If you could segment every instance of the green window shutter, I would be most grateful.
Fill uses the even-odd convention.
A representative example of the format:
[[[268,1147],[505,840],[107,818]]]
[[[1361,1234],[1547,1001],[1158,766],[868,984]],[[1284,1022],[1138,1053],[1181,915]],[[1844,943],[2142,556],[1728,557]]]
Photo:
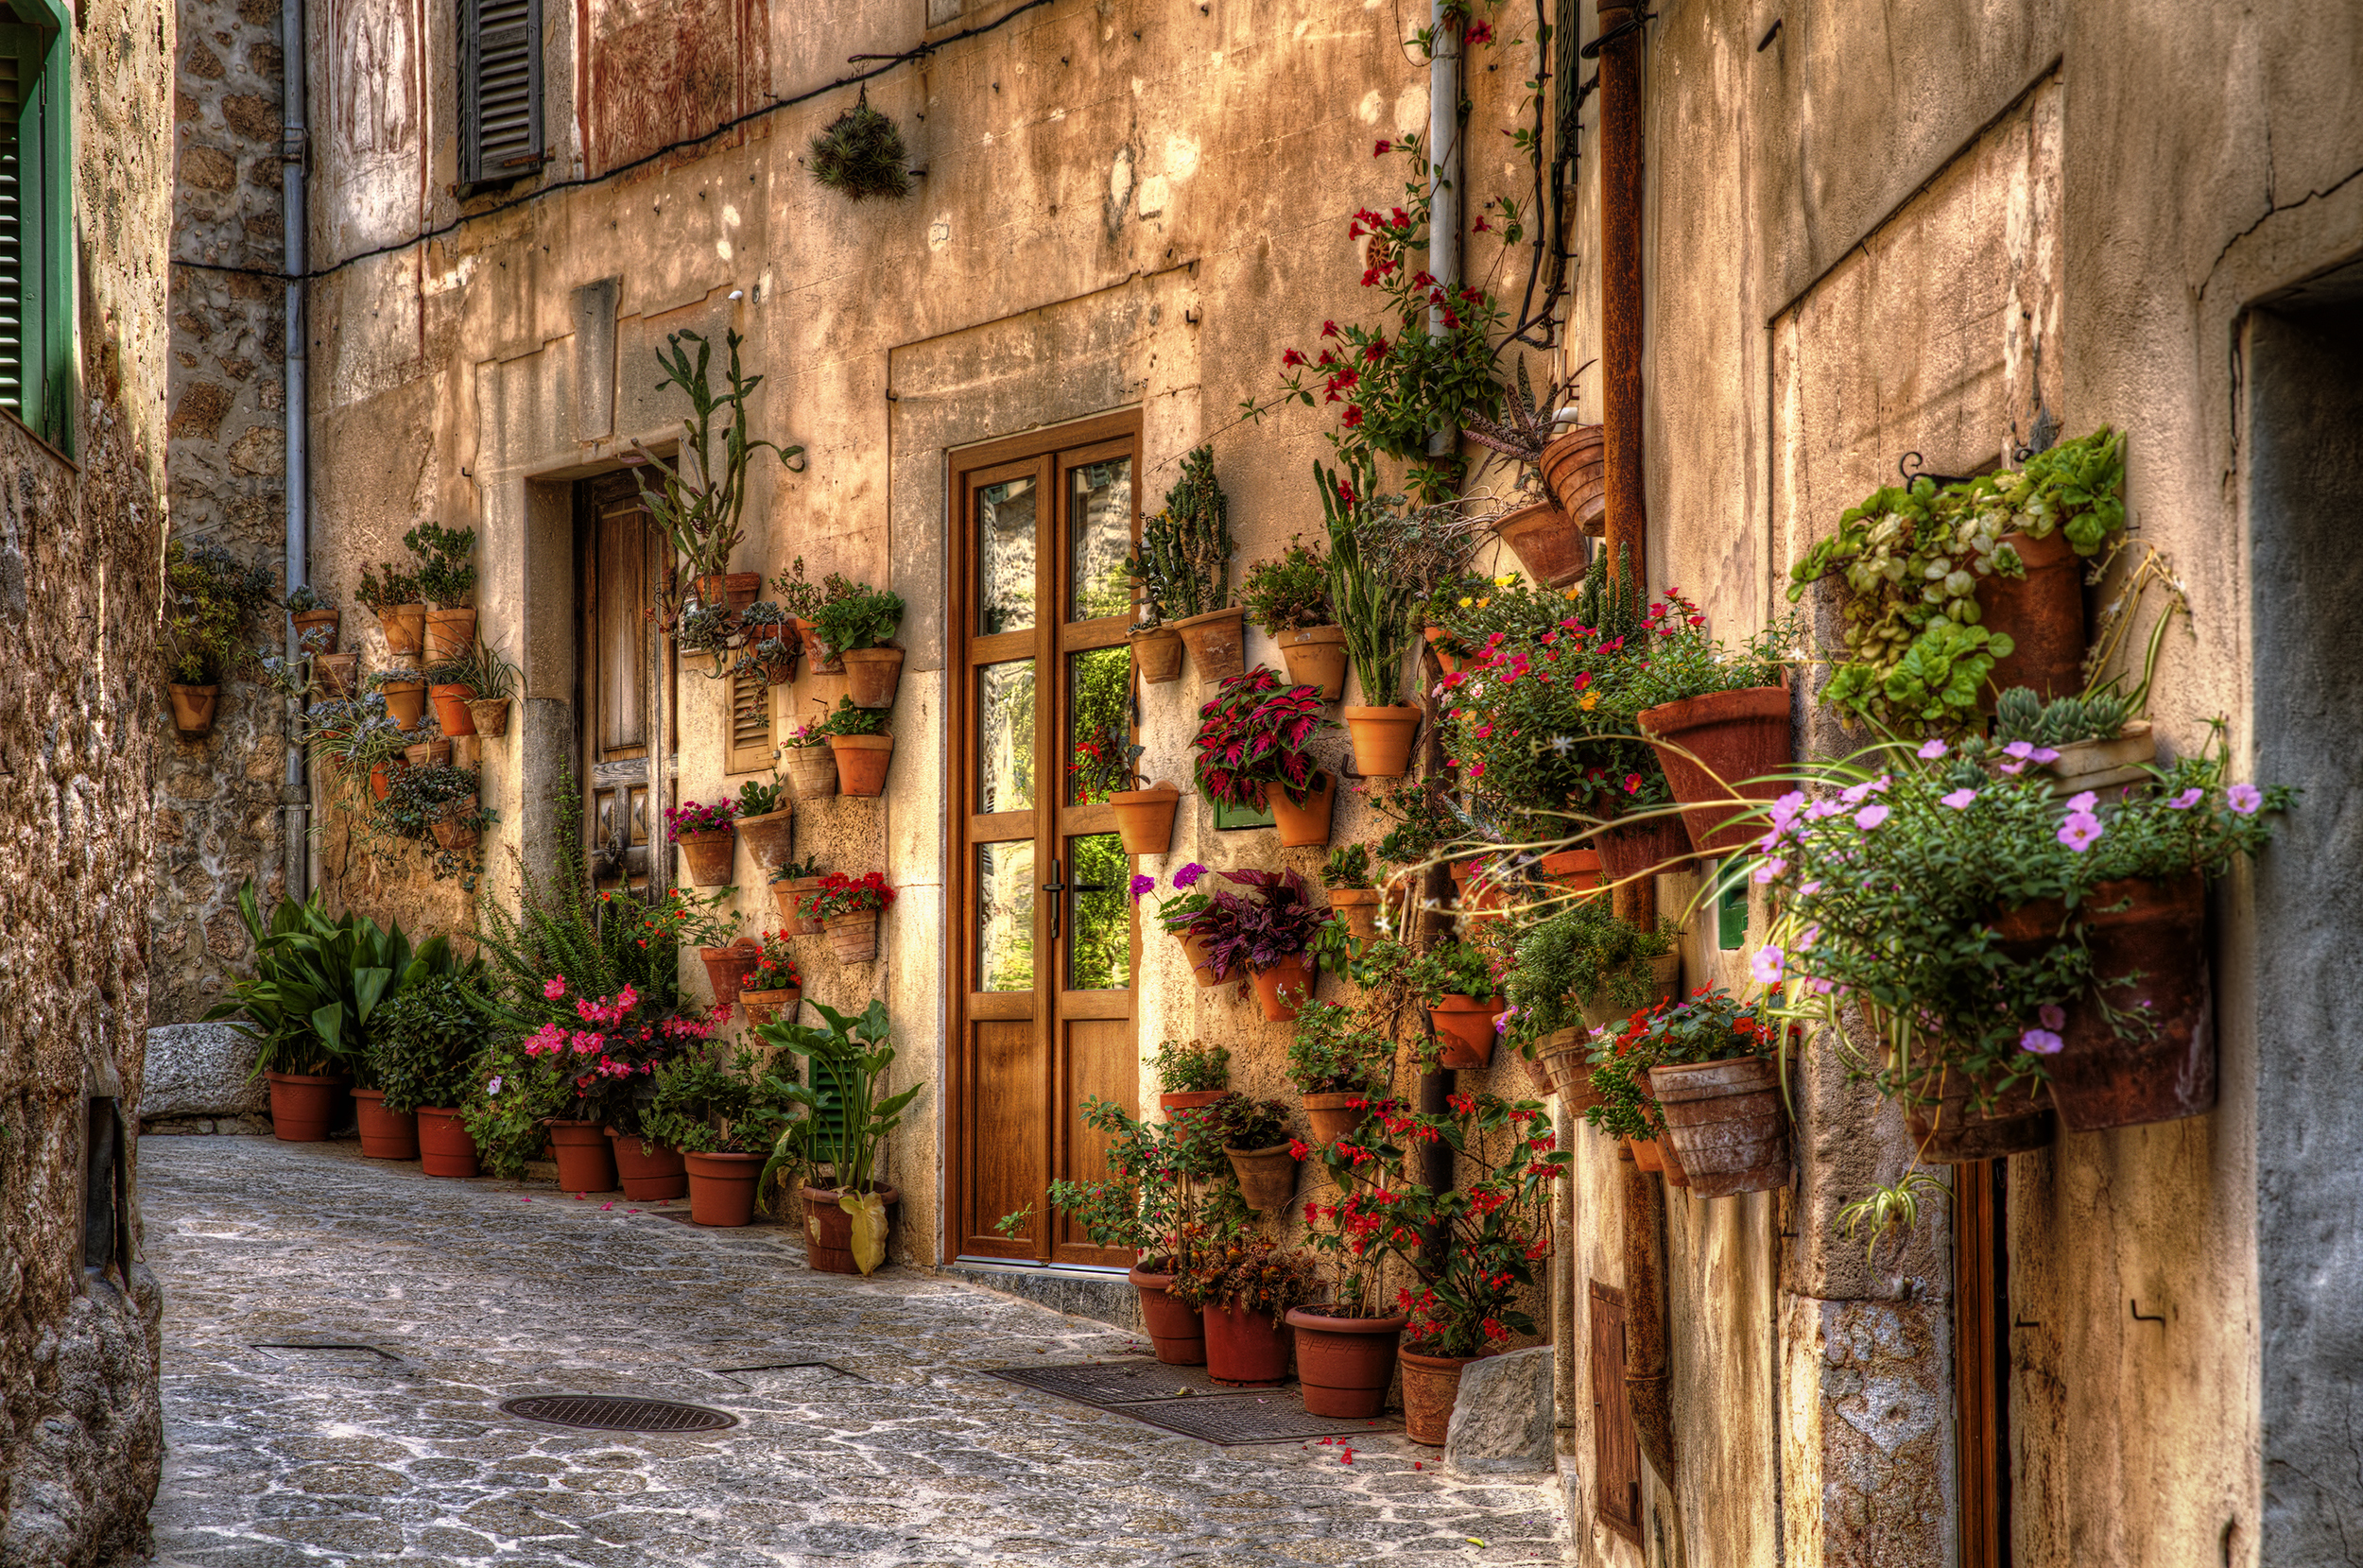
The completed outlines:
[[[26,59],[28,42],[38,42],[34,28],[0,23],[0,405],[26,418],[26,263],[25,193],[27,174],[21,128],[27,95],[38,79],[38,55],[29,70]],[[37,177],[38,159],[31,172]]]
[[[0,24],[0,403],[54,443],[66,445],[70,352],[71,226],[66,206],[69,189],[62,83],[64,53],[58,31],[8,21]]]
[[[467,185],[509,181],[533,174],[543,164],[541,13],[540,0],[460,0],[461,60],[460,103],[461,181]]]

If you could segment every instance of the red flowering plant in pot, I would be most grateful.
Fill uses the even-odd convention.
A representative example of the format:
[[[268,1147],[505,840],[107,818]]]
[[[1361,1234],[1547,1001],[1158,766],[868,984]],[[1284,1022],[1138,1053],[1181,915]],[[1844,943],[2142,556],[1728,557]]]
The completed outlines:
[[[1318,1279],[1311,1259],[1300,1252],[1283,1250],[1274,1236],[1235,1231],[1216,1236],[1198,1252],[1194,1267],[1174,1282],[1172,1295],[1199,1309],[1204,1327],[1208,1373],[1216,1382],[1240,1386],[1272,1386],[1285,1381],[1294,1335],[1287,1316],[1318,1292]]]
[[[1214,891],[1185,928],[1189,937],[1202,942],[1206,962],[1218,982],[1241,974],[1250,976],[1268,1022],[1289,1022],[1313,994],[1318,968],[1325,959],[1333,969],[1341,962],[1347,946],[1343,927],[1325,907],[1312,904],[1306,881],[1295,872],[1249,870],[1217,873],[1225,880],[1250,891],[1244,893],[1226,888]]]
[[[857,878],[832,872],[819,878],[819,885],[799,897],[798,911],[808,919],[819,921],[828,937],[832,956],[841,962],[868,962],[875,957],[878,918],[896,897],[881,872],[871,871]]]
[[[1334,1284],[1287,1315],[1297,1332],[1296,1350],[1302,1394],[1309,1414],[1367,1420],[1380,1414],[1396,1370],[1400,1335],[1409,1319],[1407,1312],[1383,1303],[1386,1266],[1399,1249],[1394,1220],[1387,1211],[1395,1195],[1367,1148],[1348,1137],[1317,1149],[1299,1141],[1292,1150],[1301,1161],[1319,1160],[1329,1171],[1334,1200],[1306,1202],[1307,1246],[1328,1262]],[[1401,1109],[1389,1100],[1356,1094],[1358,1111],[1401,1123]]]
[[[668,839],[681,848],[692,885],[701,887],[724,886],[731,882],[735,843],[736,801],[727,798],[712,802],[687,801],[665,810]]]
[[[573,1009],[573,1025],[550,1017],[521,1043],[524,1056],[540,1064],[555,1093],[548,1104],[551,1140],[560,1157],[561,1186],[571,1191],[609,1190],[614,1183],[613,1137],[640,1134],[642,1115],[654,1092],[652,1077],[663,1063],[709,1038],[727,1017],[727,1007],[689,1011],[651,1001],[627,982],[612,995],[584,995],[561,975],[544,982],[542,994],[548,1002]]]
[[[1200,726],[1192,743],[1196,784],[1214,805],[1273,812],[1284,847],[1325,844],[1337,786],[1336,775],[1323,769],[1306,746],[1330,721],[1318,685],[1285,685],[1269,667],[1260,666],[1222,681],[1217,696],[1199,708]]]
[[[741,983],[738,997],[750,1024],[758,1026],[772,1022],[784,1012],[792,1020],[802,996],[803,979],[794,958],[788,932],[765,932],[760,939],[759,955]]]

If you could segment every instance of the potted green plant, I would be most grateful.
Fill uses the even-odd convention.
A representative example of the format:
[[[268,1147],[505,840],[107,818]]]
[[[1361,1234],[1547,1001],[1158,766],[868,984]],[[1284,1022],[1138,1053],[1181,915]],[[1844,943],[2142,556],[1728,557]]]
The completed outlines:
[[[457,682],[473,694],[465,699],[466,710],[475,733],[486,738],[499,738],[506,734],[510,704],[521,671],[496,650],[479,641],[475,643],[457,672]]]
[[[1243,973],[1250,976],[1267,1022],[1291,1022],[1314,993],[1318,974],[1315,947],[1330,919],[1327,909],[1311,904],[1304,880],[1293,871],[1269,872],[1252,869],[1219,872],[1222,879],[1247,890],[1216,889],[1188,925],[1189,934],[1202,941],[1207,961],[1218,982]]]
[[[873,998],[858,1016],[813,1003],[826,1027],[777,1023],[757,1030],[760,1039],[808,1060],[811,1082],[784,1091],[806,1114],[784,1128],[765,1166],[766,1182],[787,1171],[802,1175],[808,1262],[817,1270],[869,1275],[885,1260],[887,1210],[900,1198],[897,1189],[879,1179],[878,1163],[888,1138],[924,1085],[916,1083],[892,1095],[882,1095],[883,1084],[897,1054],[889,1042],[890,1020],[883,1003]],[[829,1186],[818,1185],[824,1168]]]
[[[1637,1009],[1628,1018],[1587,1036],[1589,1094],[1582,1114],[1589,1127],[1624,1145],[1640,1170],[1663,1174],[1670,1186],[1688,1184],[1678,1155],[1664,1136],[1664,1119],[1649,1084],[1648,1070],[1652,1065],[1650,1027],[1652,1019],[1673,1006],[1668,999]]]
[[[759,955],[742,982],[737,998],[751,1025],[759,1027],[776,1021],[784,1014],[792,1023],[801,1000],[803,982],[785,932],[764,932],[759,939]]]
[[[1277,642],[1290,683],[1316,686],[1324,701],[1335,701],[1341,696],[1347,668],[1345,640],[1328,598],[1326,564],[1320,551],[1294,539],[1281,556],[1255,561],[1245,575],[1242,596],[1247,619]]]
[[[1186,1042],[1168,1038],[1161,1042],[1149,1060],[1160,1084],[1159,1107],[1169,1119],[1182,1120],[1184,1113],[1216,1102],[1226,1092],[1230,1053],[1226,1047],[1191,1041]]]
[[[379,1088],[383,1113],[412,1118],[416,1149],[426,1176],[467,1180],[479,1173],[478,1152],[459,1109],[476,1086],[481,1055],[489,1042],[492,1027],[481,999],[485,965],[481,957],[438,964],[428,959],[428,950],[447,941],[440,936],[421,947],[410,976],[374,1009],[369,1026],[367,1054]]]
[[[478,770],[441,763],[406,767],[390,774],[388,794],[370,810],[371,825],[386,839],[418,843],[435,879],[457,878],[464,890],[472,890],[481,870],[481,834],[499,818],[496,811],[480,803]]]
[[[389,989],[391,994],[373,1010],[363,1048],[352,1056],[352,1094],[363,1157],[406,1161],[422,1156],[417,1110],[423,1095],[440,1090],[456,1070],[463,1080],[472,1072],[473,1047],[482,1031],[481,1022],[463,1023],[455,1041],[421,1042],[417,1037],[419,1020],[457,1009],[463,1021],[472,1016],[463,977],[481,977],[481,959],[461,963],[451,950],[448,937],[439,936],[421,945]]]
[[[792,616],[776,602],[760,599],[737,612],[734,634],[740,646],[739,657],[729,665],[733,673],[751,672],[760,675],[768,687],[792,682],[802,649]]]
[[[1409,980],[1423,999],[1440,1048],[1435,1064],[1446,1068],[1477,1068],[1490,1062],[1497,1032],[1496,1022],[1507,1005],[1499,994],[1493,961],[1483,949],[1460,940],[1448,940],[1417,958],[1408,971]]]
[[[298,584],[288,589],[285,602],[297,646],[316,654],[334,654],[337,650],[340,615],[333,597],[310,584]]]
[[[415,593],[427,603],[423,617],[423,659],[430,664],[465,658],[475,642],[476,612],[469,605],[478,576],[473,558],[476,536],[472,528],[448,528],[429,519],[405,531],[404,542],[418,564],[411,577]]]
[[[827,718],[827,744],[833,754],[840,792],[851,798],[874,798],[882,796],[894,747],[893,736],[886,732],[887,715],[884,711],[860,708],[842,697],[836,711]]]
[[[867,103],[865,85],[856,104],[840,114],[811,138],[805,162],[817,181],[855,202],[875,198],[898,200],[913,188],[904,139],[891,118]]]
[[[1283,686],[1276,673],[1261,665],[1222,681],[1216,697],[1199,708],[1200,724],[1193,742],[1195,781],[1199,791],[1211,803],[1273,812],[1283,847],[1319,845],[1327,840],[1337,784],[1335,775],[1322,767],[1306,747],[1327,721],[1315,686]]]
[[[1375,936],[1381,895],[1371,881],[1370,847],[1361,843],[1332,851],[1324,864],[1320,876],[1328,894],[1330,907],[1345,923],[1353,938],[1366,941]]]
[[[1234,1232],[1219,1238],[1200,1251],[1192,1269],[1176,1280],[1172,1294],[1199,1309],[1202,1318],[1208,1376],[1217,1383],[1245,1387],[1275,1386],[1286,1380],[1293,1336],[1285,1315],[1314,1295],[1317,1283],[1311,1261],[1301,1253],[1283,1250],[1273,1236]]]
[[[822,928],[819,921],[804,912],[801,906],[803,895],[817,889],[820,884],[819,862],[817,856],[784,860],[771,870],[770,886],[775,904],[791,936],[820,934]]]
[[[253,664],[256,656],[249,642],[250,625],[261,610],[273,602],[269,573],[243,565],[217,544],[188,545],[176,539],[166,547],[164,625],[168,662],[168,690],[176,727],[185,738],[198,738],[211,732],[221,681]]]
[[[693,1223],[716,1228],[740,1228],[751,1223],[758,1198],[758,1181],[789,1095],[774,1073],[759,1073],[753,1052],[743,1049],[728,1054],[711,1048],[687,1052],[656,1067],[653,1096],[644,1120],[645,1142],[652,1147],[678,1149]]]
[[[1644,1021],[1632,1054],[1647,1061],[1649,1088],[1673,1154],[1693,1196],[1712,1198],[1785,1187],[1790,1171],[1787,1126],[1779,1066],[1774,1058],[1781,1032],[1757,1002],[1744,1005],[1719,988],[1700,988],[1682,1001],[1654,1008]]]
[[[1285,1073],[1302,1095],[1317,1146],[1325,1147],[1354,1133],[1371,1103],[1384,1094],[1390,1080],[1395,1046],[1383,1019],[1346,1007],[1309,1001],[1300,1008],[1286,1056]]]
[[[798,629],[803,650],[816,673],[842,673],[844,666],[819,639],[819,615],[829,604],[868,591],[839,573],[830,573],[818,584],[807,579],[802,557],[797,557],[788,569],[770,580],[769,585],[790,623]]]
[[[776,769],[767,778],[750,778],[742,783],[735,801],[734,828],[738,840],[745,844],[758,868],[768,871],[789,853],[794,806],[787,788]]]
[[[1182,459],[1180,476],[1158,513],[1143,522],[1141,543],[1126,563],[1144,608],[1144,621],[1131,632],[1136,660],[1143,662],[1147,680],[1157,681],[1154,650],[1144,652],[1144,644],[1164,636],[1179,636],[1201,682],[1218,681],[1239,674],[1244,667],[1243,611],[1232,603],[1229,562],[1234,547],[1227,524],[1227,501],[1214,475],[1211,444],[1194,449]]]
[[[425,712],[427,688],[419,672],[408,668],[395,667],[371,671],[367,680],[368,687],[382,698],[387,714],[400,729],[405,732],[416,730]]]
[[[375,613],[389,655],[403,659],[417,659],[423,655],[423,627],[426,612],[416,573],[388,562],[373,567],[364,565],[355,597]]]
[[[1506,388],[1501,419],[1470,416],[1461,434],[1470,441],[1513,459],[1522,469],[1513,506],[1492,521],[1492,527],[1536,580],[1561,589],[1580,577],[1589,560],[1585,534],[1604,531],[1604,492],[1600,487],[1572,482],[1587,453],[1595,470],[1600,453],[1598,427],[1590,427],[1590,438],[1555,438],[1550,413],[1563,388],[1551,388],[1540,405],[1535,402],[1523,357],[1519,358],[1515,385]],[[1570,512],[1559,498],[1560,488],[1549,482],[1554,472],[1574,493],[1583,512]]]
[[[430,662],[418,673],[427,685],[427,697],[442,736],[454,738],[476,733],[470,705],[478,694],[470,681],[476,669],[472,648],[459,656]]]
[[[725,887],[732,882],[736,836],[734,824],[738,807],[735,800],[726,798],[708,803],[690,801],[665,810],[668,840],[680,846],[692,887]]]
[[[1563,904],[1518,934],[1502,989],[1522,1057],[1542,1062],[1553,1088],[1578,1112],[1587,1091],[1581,1062],[1591,1030],[1674,994],[1679,983],[1678,928],[1664,920],[1652,931],[1620,919],[1604,899],[1578,899]]]
[[[839,782],[836,750],[830,746],[831,715],[824,711],[820,716],[794,727],[780,748],[781,764],[787,775],[794,798],[802,801],[833,797],[837,793]]]
[[[1632,672],[1632,702],[1641,732],[1647,736],[1674,797],[1684,805],[1682,819],[1692,846],[1702,854],[1725,854],[1743,849],[1762,832],[1762,806],[1788,787],[1785,773],[1794,759],[1785,659],[1803,635],[1796,620],[1770,628],[1739,651],[1729,651],[1708,635],[1697,607],[1671,589],[1650,607],[1649,629],[1667,632],[1656,640],[1645,667]]]
[[[850,699],[857,708],[877,710],[890,707],[897,692],[905,651],[890,641],[904,612],[904,601],[891,591],[866,588],[825,603],[818,610],[816,631],[822,648],[844,664]]]
[[[872,871],[856,878],[835,872],[820,877],[819,886],[802,897],[799,907],[806,917],[819,920],[828,939],[832,956],[841,963],[867,963],[876,958],[878,917],[894,900],[895,890],[887,885],[882,872]]]
[[[1326,563],[1328,592],[1362,696],[1363,703],[1340,709],[1352,740],[1355,769],[1367,778],[1397,778],[1406,774],[1420,715],[1418,707],[1401,700],[1404,663],[1415,638],[1410,617],[1417,595],[1411,547],[1424,530],[1423,519],[1405,512],[1398,497],[1375,496],[1375,474],[1367,469],[1348,480],[1316,463],[1314,469],[1326,517],[1329,549]]]
[[[2112,690],[2093,690],[2046,701],[2028,688],[2015,687],[1999,694],[1992,739],[2004,746],[2020,742],[2058,753],[2045,767],[2053,792],[2062,799],[2087,789],[2096,790],[2147,782],[2157,751],[2151,725],[2134,715],[2139,710],[2136,700]],[[2153,660],[2160,644],[2152,641]]]
[[[1203,1134],[1217,1141],[1238,1181],[1243,1203],[1268,1222],[1278,1221],[1294,1198],[1299,1170],[1285,1106],[1275,1100],[1257,1101],[1233,1090],[1220,1094],[1196,1114]]]

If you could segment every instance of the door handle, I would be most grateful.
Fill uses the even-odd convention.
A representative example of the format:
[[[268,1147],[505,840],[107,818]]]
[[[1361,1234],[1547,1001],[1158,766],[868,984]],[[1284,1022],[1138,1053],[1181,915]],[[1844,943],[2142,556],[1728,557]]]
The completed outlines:
[[[1055,858],[1051,861],[1052,880],[1041,885],[1042,890],[1053,893],[1051,904],[1051,941],[1055,944],[1061,939],[1062,914],[1062,896],[1068,887],[1062,881],[1061,862]]]

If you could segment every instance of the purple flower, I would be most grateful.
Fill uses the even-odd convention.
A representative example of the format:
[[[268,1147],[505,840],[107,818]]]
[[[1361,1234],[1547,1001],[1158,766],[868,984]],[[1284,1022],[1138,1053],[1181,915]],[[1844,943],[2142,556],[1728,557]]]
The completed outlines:
[[[1187,864],[1175,873],[1173,880],[1176,890],[1188,890],[1206,873],[1207,868],[1194,862]]]
[[[1768,944],[1757,952],[1751,960],[1751,972],[1754,978],[1763,985],[1778,984],[1782,977],[1784,955],[1779,947]]]
[[[1998,770],[2005,775],[2015,776],[2023,773],[2027,764],[2025,760],[2001,763],[1998,767]]]
[[[2009,744],[2003,749],[2006,755],[2023,762],[2031,758],[2035,749],[2031,742],[2016,741]]]
[[[2059,1034],[2041,1028],[2030,1028],[2024,1032],[2019,1042],[2021,1049],[2032,1053],[2045,1055],[2056,1054],[2062,1049],[2063,1042]]]
[[[1833,981],[1818,978],[1810,981],[1809,988],[1813,993],[1820,995],[1829,995],[1837,989]]]
[[[1822,886],[1820,879],[1815,879],[1804,884],[1798,888],[1799,895],[1809,897],[1819,891]]]
[[[2044,747],[2034,750],[2030,754],[2029,760],[2037,764],[2046,765],[2057,760],[2061,753],[2055,749]]]
[[[1152,891],[1156,886],[1155,877],[1143,873],[1136,873],[1131,877],[1130,887],[1131,900],[1136,903]]]
[[[2070,815],[2056,834],[2059,842],[2072,851],[2079,853],[2085,852],[2102,834],[2102,825],[2097,818],[2087,812],[2078,812]]]
[[[2073,797],[2066,802],[2068,810],[2075,813],[2090,813],[2096,803],[2097,797],[2094,791],[2086,790]]]
[[[2262,802],[2262,793],[2254,785],[2248,784],[2235,784],[2227,790],[2227,804],[2234,813],[2244,816],[2251,816],[2260,809]]]
[[[1837,815],[1845,809],[1839,802],[1832,801],[1816,801],[1806,811],[1807,818],[1816,820]]]
[[[1872,790],[1872,784],[1868,780],[1841,791],[1839,798],[1847,806],[1858,805]]]
[[[2197,804],[2203,799],[2204,791],[2198,787],[2192,786],[2164,803],[2167,808],[2179,811],[2186,810]]]
[[[1853,819],[1857,828],[1866,832],[1875,829],[1883,823],[1890,814],[1890,808],[1883,804],[1875,804],[1865,808],[1855,814]]]
[[[1963,787],[1955,790],[1940,798],[1940,803],[1956,811],[1965,810],[1976,798],[1976,793],[1974,789]]]
[[[1776,857],[1761,862],[1752,873],[1752,880],[1760,885],[1768,884],[1788,868],[1785,860]]]
[[[1949,749],[1945,741],[1940,738],[1931,738],[1920,747],[1916,755],[1923,760],[1937,760],[1945,757],[1949,752]]]
[[[488,1081],[487,1092],[488,1095],[497,1095],[501,1089],[504,1081],[502,1077],[495,1075]]]
[[[1805,796],[1802,791],[1792,790],[1784,794],[1772,802],[1770,810],[1770,818],[1776,825],[1785,826],[1794,818],[1805,803]]]
[[[2066,1017],[2063,1008],[2055,1004],[2044,1004],[2039,1008],[2039,1017],[2044,1028],[2056,1032],[2063,1028]]]

